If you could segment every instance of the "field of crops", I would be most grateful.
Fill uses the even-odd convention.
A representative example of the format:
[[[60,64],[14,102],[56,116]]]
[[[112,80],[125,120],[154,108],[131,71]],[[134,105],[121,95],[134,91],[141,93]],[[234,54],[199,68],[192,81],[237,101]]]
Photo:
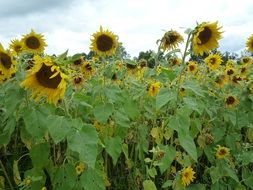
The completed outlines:
[[[185,190],[240,190],[253,189],[253,39],[253,35],[245,39],[245,51],[239,55],[231,52],[221,52],[217,50],[224,31],[218,22],[203,22],[185,31],[186,38],[175,30],[167,31],[157,42],[157,51],[140,52],[138,57],[131,58],[126,52],[118,36],[110,30],[101,27],[91,36],[90,52],[71,55],[67,51],[59,55],[49,55],[44,52],[47,47],[45,36],[33,30],[19,39],[10,40],[10,47],[0,47],[0,190],[127,190]],[[178,45],[183,45],[184,49],[178,49]]]

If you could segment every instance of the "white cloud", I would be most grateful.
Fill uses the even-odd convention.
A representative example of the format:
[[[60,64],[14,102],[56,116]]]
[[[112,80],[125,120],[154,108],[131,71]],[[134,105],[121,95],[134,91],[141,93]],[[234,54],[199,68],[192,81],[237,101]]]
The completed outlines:
[[[189,27],[194,28],[197,22],[218,20],[224,31],[223,38],[220,43],[220,50],[237,51],[244,48],[247,37],[252,34],[253,23],[251,20],[253,14],[250,8],[253,4],[252,0],[235,1],[231,0],[212,0],[207,1],[199,0],[191,0],[193,1],[181,0],[176,1],[170,0],[120,0],[116,1],[112,0],[99,0],[95,1],[87,0],[75,0],[70,3],[58,3],[54,3],[50,9],[43,8],[43,11],[32,11],[33,6],[30,5],[26,15],[18,17],[16,15],[6,14],[4,18],[0,20],[0,25],[5,27],[0,27],[0,42],[7,46],[9,40],[15,37],[29,32],[31,28],[40,33],[44,34],[48,44],[47,52],[51,54],[64,52],[67,48],[71,54],[84,51],[89,52],[91,34],[98,30],[100,25],[111,30],[118,35],[120,40],[123,44],[130,55],[135,56],[141,51],[145,51],[149,49],[156,50],[157,47],[155,43],[157,39],[161,38],[165,30],[176,29],[174,30],[183,31],[180,27]],[[12,0],[12,2],[18,2],[18,0]],[[40,7],[36,7],[34,4],[34,8],[40,9]],[[49,6],[51,1],[47,1]]]

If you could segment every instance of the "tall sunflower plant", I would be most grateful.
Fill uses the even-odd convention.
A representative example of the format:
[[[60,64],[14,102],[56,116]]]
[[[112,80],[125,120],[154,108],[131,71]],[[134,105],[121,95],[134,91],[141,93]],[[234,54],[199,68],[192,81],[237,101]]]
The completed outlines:
[[[140,58],[131,58],[126,55],[117,35],[101,26],[91,37],[90,54],[81,53],[69,56],[67,51],[60,55],[47,55],[44,51],[47,46],[43,35],[32,31],[21,39],[12,40],[9,49],[0,45],[0,189],[48,190],[53,189],[92,189],[96,190],[115,189],[153,189],[252,189],[253,124],[253,71],[252,58],[250,54],[252,37],[247,38],[245,45],[248,53],[235,57],[226,55],[217,50],[223,32],[217,22],[202,22],[192,29],[187,30],[186,40],[176,29],[167,31],[158,43],[158,52],[149,52]],[[180,53],[178,47],[182,42],[185,48]]]

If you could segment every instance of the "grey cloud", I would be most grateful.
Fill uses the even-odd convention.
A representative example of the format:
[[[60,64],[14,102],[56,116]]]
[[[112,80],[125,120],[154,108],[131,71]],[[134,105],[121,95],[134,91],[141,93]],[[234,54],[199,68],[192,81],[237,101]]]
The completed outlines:
[[[25,1],[19,0],[1,0],[0,3],[0,15],[2,19],[4,18],[17,17],[31,14],[36,13],[42,13],[46,11],[54,9],[61,8],[65,6],[69,6],[72,3],[76,1],[77,0],[72,1],[68,0],[23,0]]]

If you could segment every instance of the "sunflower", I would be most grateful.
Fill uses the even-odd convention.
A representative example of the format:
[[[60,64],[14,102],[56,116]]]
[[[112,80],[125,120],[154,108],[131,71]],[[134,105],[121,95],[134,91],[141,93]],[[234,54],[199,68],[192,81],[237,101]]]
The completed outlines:
[[[226,147],[221,147],[223,146],[218,145],[216,153],[216,157],[219,159],[222,159],[226,157],[230,154],[230,149]]]
[[[42,53],[47,45],[46,44],[44,38],[45,37],[41,34],[36,34],[32,29],[31,32],[29,34],[23,35],[23,39],[22,37],[21,41],[23,44],[23,50],[26,52],[37,54]]]
[[[247,66],[248,65],[243,65],[239,67],[239,69],[241,76],[246,77],[249,72],[249,70]]]
[[[195,74],[197,72],[198,68],[197,62],[195,61],[189,61],[188,63],[187,70],[193,74]]]
[[[156,82],[151,84],[150,85],[148,89],[148,93],[150,97],[151,95],[153,97],[157,95],[160,90],[161,86],[161,83],[160,82]]]
[[[188,186],[191,182],[193,182],[196,177],[193,175],[197,172],[194,172],[192,167],[191,166],[187,166],[189,167],[183,169],[182,174],[182,178],[181,176],[182,183],[184,186]]]
[[[22,52],[23,48],[23,44],[20,40],[16,39],[15,39],[13,40],[12,40],[10,45],[9,48],[13,54],[18,55]]]
[[[253,61],[251,57],[247,56],[243,56],[241,59],[241,63],[245,65],[249,65],[253,63]]]
[[[214,70],[216,70],[219,66],[220,68],[220,64],[223,62],[221,56],[218,54],[211,54],[207,57],[206,57],[204,61],[207,63],[209,69]]]
[[[3,46],[0,43],[0,83],[11,77],[16,71],[16,63],[11,52],[4,50]]]
[[[97,32],[92,35],[93,37],[93,39],[91,39],[91,45],[90,49],[100,56],[109,56],[114,55],[118,46],[118,36],[116,35],[112,32],[108,30],[103,30],[102,26],[100,26],[100,31]]]
[[[210,22],[203,22],[203,23],[197,26],[193,35],[192,44],[192,49],[194,53],[194,54],[199,55],[197,54],[203,55],[203,53],[207,53],[212,50],[218,47],[219,47],[218,40],[220,40],[222,38],[221,34],[223,33],[219,31],[221,28],[222,27],[218,27],[218,22],[208,23]]]
[[[172,30],[171,30],[167,32],[166,32],[161,40],[161,44],[160,45],[161,49],[163,49],[163,51],[169,50],[177,48],[178,45],[184,41],[183,37],[176,31]]]
[[[182,61],[181,59],[176,57],[173,57],[169,59],[169,64],[173,66],[178,65],[179,65],[183,62]]]
[[[224,87],[225,83],[226,85],[228,81],[228,76],[226,75],[222,75],[218,76],[215,80],[215,82],[216,86],[220,88]]]
[[[233,76],[235,73],[235,69],[231,66],[227,66],[225,70],[225,74],[228,76]]]
[[[72,80],[73,86],[77,89],[81,89],[85,81],[85,80],[82,75],[78,74],[80,75],[73,76]]]
[[[84,163],[80,163],[75,167],[76,173],[77,175],[81,175],[85,169],[85,164]]]
[[[87,61],[83,62],[81,69],[81,71],[85,79],[88,79],[94,74],[95,70],[93,66],[90,61]]]
[[[66,87],[66,79],[67,77],[61,70],[53,61],[50,57],[41,58],[40,56],[35,56],[34,59],[34,66],[29,70],[27,75],[25,79],[21,84],[21,86],[27,89],[31,89],[32,91],[32,98],[33,96],[37,102],[41,97],[46,97],[47,101],[56,105],[59,101],[63,99],[65,93]]]
[[[227,97],[226,96],[225,103],[228,108],[236,107],[235,106],[239,104],[239,100],[234,96],[231,95]]]
[[[235,65],[235,61],[232,59],[228,59],[226,63],[226,66],[231,66],[231,67]]]
[[[246,45],[247,49],[249,52],[253,53],[253,35],[251,35],[247,40]]]

